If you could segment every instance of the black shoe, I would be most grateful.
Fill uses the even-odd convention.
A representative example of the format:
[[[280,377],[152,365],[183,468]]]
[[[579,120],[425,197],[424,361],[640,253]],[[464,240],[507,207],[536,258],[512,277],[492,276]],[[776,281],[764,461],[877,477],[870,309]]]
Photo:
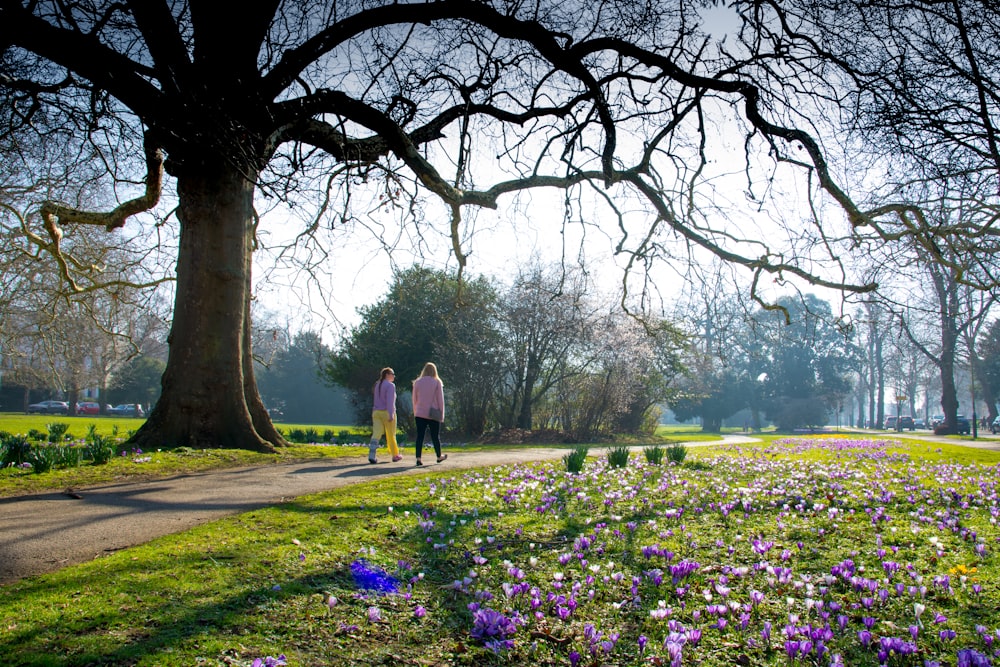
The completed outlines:
[[[419,459],[417,459],[415,465],[417,466],[421,466],[423,465],[421,460]]]
[[[378,460],[369,458],[368,461],[369,464],[376,464]]]
[[[440,463],[447,459],[448,457],[448,455],[447,454],[443,454],[437,458],[437,462]]]

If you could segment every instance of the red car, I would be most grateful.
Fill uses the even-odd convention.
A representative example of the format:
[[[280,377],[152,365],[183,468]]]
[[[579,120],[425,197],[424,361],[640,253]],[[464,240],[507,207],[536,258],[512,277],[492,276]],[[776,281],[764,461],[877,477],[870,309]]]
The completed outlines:
[[[93,402],[82,402],[77,404],[76,414],[81,415],[96,415],[100,414],[100,407],[99,403]]]

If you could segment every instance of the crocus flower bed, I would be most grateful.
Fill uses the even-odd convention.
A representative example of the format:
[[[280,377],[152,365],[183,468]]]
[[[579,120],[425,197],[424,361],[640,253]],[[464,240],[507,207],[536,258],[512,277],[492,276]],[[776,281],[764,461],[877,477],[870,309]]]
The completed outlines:
[[[765,447],[731,448],[687,466],[650,465],[635,455],[627,468],[610,468],[605,461],[591,460],[580,475],[569,474],[554,464],[500,468],[420,482],[412,491],[413,509],[404,515],[395,507],[393,530],[416,532],[423,541],[405,568],[410,585],[395,613],[403,617],[419,606],[424,625],[439,616],[432,635],[447,627],[454,640],[487,664],[598,665],[1000,665],[1000,620],[997,565],[1000,468],[918,462],[894,441],[838,440],[787,440]],[[379,620],[390,622],[384,604]]]

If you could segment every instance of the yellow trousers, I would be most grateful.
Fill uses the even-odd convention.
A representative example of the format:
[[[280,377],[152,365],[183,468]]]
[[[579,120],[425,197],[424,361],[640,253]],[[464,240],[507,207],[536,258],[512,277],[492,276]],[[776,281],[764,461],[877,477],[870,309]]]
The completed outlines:
[[[389,414],[387,410],[376,410],[372,412],[373,428],[371,443],[377,445],[384,433],[390,455],[393,457],[399,456],[399,450],[396,438],[396,419],[389,419]]]

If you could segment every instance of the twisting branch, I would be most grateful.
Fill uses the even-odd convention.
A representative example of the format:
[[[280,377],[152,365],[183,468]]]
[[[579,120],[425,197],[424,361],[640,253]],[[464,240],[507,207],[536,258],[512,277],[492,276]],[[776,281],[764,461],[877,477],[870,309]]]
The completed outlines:
[[[164,157],[162,151],[147,138],[145,145],[147,174],[145,191],[142,196],[122,203],[110,212],[84,211],[46,200],[39,208],[48,239],[31,231],[24,219],[19,216],[23,233],[30,243],[42,251],[49,253],[57,263],[60,275],[74,292],[86,291],[73,277],[74,272],[98,273],[102,267],[81,262],[72,255],[63,251],[61,245],[64,235],[63,227],[67,224],[102,226],[110,232],[123,226],[128,218],[142,212],[151,210],[159,201],[162,190]]]

